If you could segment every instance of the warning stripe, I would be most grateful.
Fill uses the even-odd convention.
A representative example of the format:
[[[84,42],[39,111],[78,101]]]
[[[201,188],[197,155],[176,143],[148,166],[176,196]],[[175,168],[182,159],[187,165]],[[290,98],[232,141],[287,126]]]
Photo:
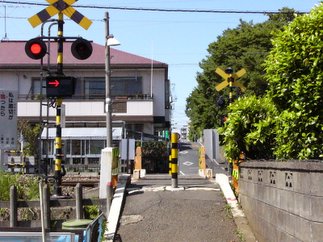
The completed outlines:
[[[64,14],[78,24],[82,27],[87,30],[91,25],[92,23],[92,21],[83,15],[74,8],[70,6],[62,11],[63,13]]]
[[[47,2],[51,4],[51,5],[47,7],[38,13],[29,18],[28,20],[32,26],[33,27],[35,27],[46,21],[53,16],[61,12],[74,21],[82,27],[87,30],[91,25],[92,21],[70,6],[77,1],[75,0],[46,0]]]
[[[60,0],[46,0],[48,3],[53,4],[59,1]]]
[[[75,0],[65,0],[63,1],[69,5],[71,5],[75,3],[77,1]],[[54,0],[54,1],[55,1],[56,0]]]
[[[31,27],[35,27],[44,22],[59,12],[58,9],[53,6],[49,6],[47,7],[38,13],[34,15],[28,19],[29,23],[33,26]]]
[[[177,179],[178,173],[178,134],[174,133],[171,136],[171,169],[170,173],[171,172],[172,179]]]

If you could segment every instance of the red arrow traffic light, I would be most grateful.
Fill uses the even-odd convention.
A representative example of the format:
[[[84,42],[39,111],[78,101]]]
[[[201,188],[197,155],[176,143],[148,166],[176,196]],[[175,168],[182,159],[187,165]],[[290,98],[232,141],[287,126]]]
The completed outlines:
[[[67,76],[47,76],[46,79],[46,94],[48,98],[51,97],[69,97],[73,95],[75,91],[75,84],[76,78]]]
[[[47,52],[47,47],[44,41],[40,38],[35,38],[26,42],[25,47],[25,51],[28,57],[32,58],[33,59],[40,59],[44,57]]]
[[[47,84],[55,87],[58,87],[60,84],[60,82],[56,79],[52,81],[47,82],[49,83]]]

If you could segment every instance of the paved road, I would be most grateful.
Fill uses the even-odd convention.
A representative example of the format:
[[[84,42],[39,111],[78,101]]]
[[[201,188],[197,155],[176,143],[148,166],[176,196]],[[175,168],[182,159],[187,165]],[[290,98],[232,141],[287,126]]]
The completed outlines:
[[[198,177],[198,173],[197,144],[187,144],[185,148],[182,143],[182,149],[179,155],[179,169],[181,172],[178,182],[180,190],[174,191],[167,190],[171,184],[171,178],[168,174],[162,175],[149,175],[142,179],[132,183],[129,187],[127,196],[118,231],[118,241],[127,241],[172,242],[191,242],[209,241],[224,242],[239,241],[238,231],[227,205],[218,185],[205,179]]]
[[[182,142],[180,146],[181,148],[179,152],[178,162],[179,170],[179,175],[184,175],[182,176],[191,175],[198,175],[198,162],[199,158],[198,155],[198,151],[199,145],[196,143]]]
[[[179,180],[179,186],[184,186],[186,190],[176,191],[168,191],[165,189],[171,182],[170,176],[165,176],[150,176],[133,184],[128,192],[124,209],[122,215],[119,229],[117,233],[119,236],[119,241],[141,241],[157,242],[172,241],[180,242],[215,241],[219,242],[240,241],[237,234],[237,228],[231,216],[229,209],[217,184],[213,184],[204,179],[193,177],[187,177],[185,180],[182,175]]]
[[[198,162],[199,158],[198,155],[198,150],[200,146],[199,143],[183,142],[181,144],[181,149],[179,152],[179,174],[182,175],[194,175],[198,174]],[[228,175],[228,173],[227,169],[228,165],[226,162],[222,163],[219,163],[214,160],[211,160],[207,159],[206,162],[207,162],[207,166],[213,170],[213,174],[220,173],[222,173]]]

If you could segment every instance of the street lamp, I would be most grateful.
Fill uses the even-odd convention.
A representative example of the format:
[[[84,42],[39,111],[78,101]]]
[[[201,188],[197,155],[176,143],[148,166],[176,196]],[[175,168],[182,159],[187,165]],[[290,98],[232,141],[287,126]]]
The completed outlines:
[[[120,45],[120,42],[114,38],[114,36],[109,34],[109,14],[107,11],[105,15],[106,27],[106,33],[105,54],[105,98],[106,96],[105,104],[106,118],[107,140],[107,147],[112,147],[112,120],[111,95],[111,90],[110,79],[111,75],[110,60],[111,56],[110,55],[110,47]]]

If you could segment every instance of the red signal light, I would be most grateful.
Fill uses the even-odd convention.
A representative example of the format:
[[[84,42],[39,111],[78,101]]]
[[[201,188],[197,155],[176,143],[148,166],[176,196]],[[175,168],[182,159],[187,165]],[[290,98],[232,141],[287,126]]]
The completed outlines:
[[[33,43],[30,47],[31,52],[35,55],[38,55],[41,51],[42,49],[39,43]]]
[[[35,38],[26,42],[25,47],[25,51],[28,57],[32,58],[33,59],[40,59],[44,57],[47,52],[47,47],[44,41],[40,38]]]

